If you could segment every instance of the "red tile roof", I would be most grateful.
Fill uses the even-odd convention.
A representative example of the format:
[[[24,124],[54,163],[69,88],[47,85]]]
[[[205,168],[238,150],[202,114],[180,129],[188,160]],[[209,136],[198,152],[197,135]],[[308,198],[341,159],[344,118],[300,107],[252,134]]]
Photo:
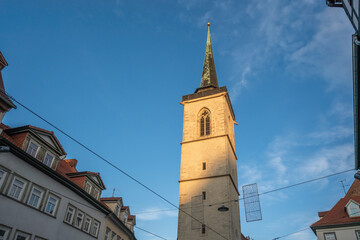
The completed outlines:
[[[339,200],[331,210],[326,212],[319,212],[319,217],[323,216],[322,217],[322,218],[310,226],[313,230],[320,226],[335,225],[342,224],[355,223],[359,223],[360,225],[360,217],[352,217],[350,218],[347,212],[345,207],[346,205],[351,199],[360,204],[360,181],[356,179],[348,191],[345,197]]]
[[[329,211],[318,221],[310,226],[312,227],[316,227],[320,226],[333,225],[351,223],[359,223],[360,225],[360,217],[354,217],[350,218],[346,210],[345,206],[351,199],[358,203],[360,203],[360,196],[354,196],[350,197],[347,197],[340,199],[336,205]]]
[[[320,218],[325,216],[329,211],[325,211],[321,212],[318,212],[318,215]]]

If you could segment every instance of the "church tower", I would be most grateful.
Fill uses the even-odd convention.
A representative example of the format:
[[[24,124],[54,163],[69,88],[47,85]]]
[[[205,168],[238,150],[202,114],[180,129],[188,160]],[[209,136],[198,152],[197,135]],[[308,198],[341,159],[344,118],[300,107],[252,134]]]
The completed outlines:
[[[238,189],[235,145],[234,132],[235,116],[226,87],[219,87],[215,67],[210,35],[210,26],[208,22],[208,31],[204,64],[200,87],[196,89],[195,93],[183,96],[181,103],[184,107],[183,137],[181,153],[180,187],[179,200],[178,240],[217,240],[221,239],[234,240],[241,239],[239,206],[238,201],[239,193]]]

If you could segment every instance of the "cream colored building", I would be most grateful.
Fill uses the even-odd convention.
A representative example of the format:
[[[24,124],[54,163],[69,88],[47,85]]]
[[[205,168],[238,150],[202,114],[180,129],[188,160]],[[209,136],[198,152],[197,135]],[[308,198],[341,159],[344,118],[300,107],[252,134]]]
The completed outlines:
[[[205,58],[200,88],[196,89],[195,93],[184,96],[181,103],[184,107],[183,137],[181,155],[179,206],[178,231],[178,240],[195,240],[200,239],[213,240],[226,239],[230,240],[241,239],[240,221],[238,200],[239,194],[238,189],[235,145],[234,132],[235,116],[226,87],[219,87],[216,74],[209,29],[208,30]],[[224,203],[229,211],[221,212],[217,210]]]

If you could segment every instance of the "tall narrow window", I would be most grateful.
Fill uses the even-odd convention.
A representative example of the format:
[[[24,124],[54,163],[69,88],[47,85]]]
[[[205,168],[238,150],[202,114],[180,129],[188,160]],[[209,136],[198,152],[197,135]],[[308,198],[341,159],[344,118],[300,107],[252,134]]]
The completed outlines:
[[[205,200],[206,200],[206,192],[202,192],[202,199]]]
[[[56,197],[51,194],[50,194],[47,200],[46,206],[45,209],[45,213],[47,213],[53,216],[55,216],[55,215],[57,208],[59,200],[60,199]]]
[[[205,224],[202,224],[202,234],[205,234]]]
[[[5,180],[5,178],[7,174],[7,172],[3,171],[5,170],[0,169],[0,189],[3,184]]]
[[[98,236],[98,232],[100,227],[100,222],[96,220],[95,219],[92,227],[91,234],[92,235],[96,237]]]
[[[41,189],[34,186],[31,191],[30,196],[28,203],[31,206],[36,208],[40,208],[39,207],[41,200],[41,199],[43,195],[43,191]]]
[[[12,185],[9,192],[9,196],[15,199],[20,200],[22,196],[24,190],[25,184],[25,182],[17,178],[14,178]]]
[[[203,162],[202,165],[202,169],[205,170],[206,170],[206,162]]]
[[[104,240],[110,240],[110,237],[111,229],[107,227],[106,230],[105,236]]]
[[[75,208],[71,206],[68,206],[65,216],[65,220],[64,221],[70,224],[72,224],[75,211]]]
[[[51,167],[53,162],[54,156],[53,156],[49,153],[47,152],[44,158],[44,161],[43,162],[46,166]]]
[[[29,144],[26,152],[32,156],[35,157],[37,152],[39,148],[39,146],[33,142],[31,140]]]
[[[75,219],[75,224],[74,224],[76,228],[77,228],[81,229],[84,217],[84,213],[80,211],[78,211]]]
[[[83,228],[84,231],[88,233],[89,233],[92,219],[90,218],[92,217],[86,216],[85,221]]]
[[[205,136],[210,135],[211,131],[210,112],[207,110],[203,110],[200,116],[200,136]]]

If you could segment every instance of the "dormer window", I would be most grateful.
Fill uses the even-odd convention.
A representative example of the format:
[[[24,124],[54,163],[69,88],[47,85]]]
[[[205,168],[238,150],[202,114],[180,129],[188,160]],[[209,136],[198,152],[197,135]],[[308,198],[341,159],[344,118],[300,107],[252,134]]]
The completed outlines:
[[[128,215],[126,214],[128,213],[124,212],[123,217],[123,222],[125,223],[127,220]]]
[[[100,193],[98,189],[94,188],[94,190],[92,196],[96,199],[98,200],[100,195]]]
[[[29,144],[26,152],[30,155],[34,157],[35,157],[39,148],[39,146],[35,143],[32,141],[31,140]]]
[[[119,206],[117,203],[114,210],[115,215],[118,216],[119,212]]]
[[[346,207],[348,215],[350,216],[348,217],[358,217],[360,216],[360,212],[359,205],[352,200],[350,200],[350,201],[347,205]]]
[[[45,155],[43,163],[47,166],[51,168],[54,158],[53,154],[52,156],[48,151]]]
[[[91,193],[92,185],[88,182],[86,182],[85,189],[86,192],[90,194]]]

